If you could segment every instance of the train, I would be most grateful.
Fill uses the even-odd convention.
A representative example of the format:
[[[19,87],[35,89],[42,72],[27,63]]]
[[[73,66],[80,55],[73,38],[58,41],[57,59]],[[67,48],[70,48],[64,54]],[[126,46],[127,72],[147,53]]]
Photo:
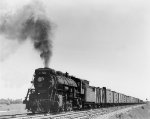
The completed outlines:
[[[88,80],[84,80],[71,75],[70,76],[68,72],[64,73],[60,71],[57,71],[53,69],[49,68],[37,68],[39,69],[35,69],[35,74],[34,72],[33,80],[30,82],[33,84],[33,88],[29,88],[27,92],[27,94],[24,101],[23,102],[26,106],[27,110],[33,113],[57,113],[65,111],[80,110],[87,109],[91,109],[109,106],[130,105],[135,104],[139,104],[143,103],[143,100],[117,92],[112,90],[105,87],[100,87],[90,86]]]

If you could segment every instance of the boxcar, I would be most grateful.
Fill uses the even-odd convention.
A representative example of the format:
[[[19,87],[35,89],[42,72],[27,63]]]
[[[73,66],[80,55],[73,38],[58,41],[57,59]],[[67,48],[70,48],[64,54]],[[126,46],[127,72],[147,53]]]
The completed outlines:
[[[119,93],[119,104],[122,105],[124,101],[123,100],[123,94]]]
[[[123,94],[123,102],[124,104],[127,103],[127,96]]]
[[[109,105],[113,104],[113,93],[110,89],[106,89],[106,103]]]
[[[127,96],[127,104],[130,104],[131,100],[131,96]]]
[[[118,105],[119,101],[119,93],[118,93],[114,91],[112,91],[113,93],[113,101],[114,105]]]
[[[86,86],[85,93],[85,102],[90,103],[96,103],[96,88],[92,86]]]
[[[102,88],[98,87],[96,89],[96,103],[99,107],[101,103],[101,89]]]
[[[101,106],[105,106],[106,104],[106,87],[102,87],[104,88],[100,88],[100,95],[101,101],[100,99],[101,103]]]

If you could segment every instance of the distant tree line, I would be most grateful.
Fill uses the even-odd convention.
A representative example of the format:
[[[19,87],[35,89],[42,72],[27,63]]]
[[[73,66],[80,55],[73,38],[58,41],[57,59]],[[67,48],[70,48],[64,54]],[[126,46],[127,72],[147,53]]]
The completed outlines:
[[[11,99],[7,98],[9,99],[0,99],[0,104],[8,104],[6,105],[13,104],[21,104],[23,102],[22,99]]]

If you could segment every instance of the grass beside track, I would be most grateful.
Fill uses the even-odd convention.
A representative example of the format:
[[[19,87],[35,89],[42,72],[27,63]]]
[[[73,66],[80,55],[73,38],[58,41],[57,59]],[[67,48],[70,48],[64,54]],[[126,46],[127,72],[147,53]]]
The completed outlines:
[[[25,105],[23,104],[12,104],[8,105],[4,104],[0,104],[0,115],[7,115],[18,114],[27,113],[27,111],[25,109]]]
[[[148,103],[138,108],[133,109],[123,113],[115,114],[108,119],[150,119],[150,103]]]

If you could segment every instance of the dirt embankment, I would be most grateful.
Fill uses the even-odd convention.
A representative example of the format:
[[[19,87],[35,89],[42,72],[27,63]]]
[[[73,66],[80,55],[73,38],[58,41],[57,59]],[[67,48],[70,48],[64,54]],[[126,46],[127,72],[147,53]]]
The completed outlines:
[[[109,118],[110,119],[150,119],[150,103],[147,103],[146,105],[133,109],[123,113],[116,114]]]

